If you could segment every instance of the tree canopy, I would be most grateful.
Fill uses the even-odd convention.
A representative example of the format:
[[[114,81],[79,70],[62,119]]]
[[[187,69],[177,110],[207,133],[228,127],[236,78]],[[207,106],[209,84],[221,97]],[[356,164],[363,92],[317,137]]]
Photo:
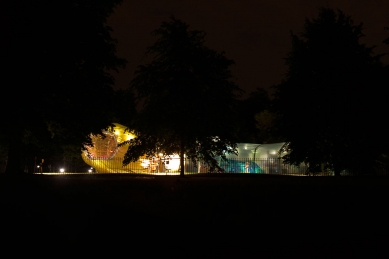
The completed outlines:
[[[256,126],[256,121],[255,116],[260,113],[267,109],[270,104],[270,100],[268,92],[264,89],[258,87],[253,91],[249,93],[247,98],[240,100],[239,105],[239,123],[240,127],[238,129],[238,137],[240,142],[255,143],[264,143],[264,139],[261,133]]]
[[[139,66],[134,78],[130,85],[130,89],[135,93],[138,101],[142,104],[138,115],[131,126],[135,131],[136,138],[124,144],[130,144],[125,157],[124,164],[134,161],[144,154],[151,156],[161,153],[166,154],[179,154],[181,159],[181,174],[184,173],[183,161],[184,155],[194,161],[199,159],[217,168],[216,156],[225,157],[225,153],[231,153],[236,152],[237,99],[241,90],[234,82],[229,67],[234,64],[233,60],[227,59],[224,53],[213,50],[204,45],[205,32],[196,30],[189,30],[189,25],[171,16],[169,22],[164,22],[152,33],[158,38],[154,44],[148,48],[147,54],[152,56],[152,61],[147,65]]]
[[[115,40],[110,36],[111,29],[106,24],[106,19],[113,11],[114,7],[122,2],[121,0],[69,0],[49,1],[39,0],[35,1],[2,1],[1,6],[4,21],[2,25],[3,38],[1,49],[1,58],[6,72],[2,82],[8,86],[2,97],[8,102],[1,102],[2,118],[0,133],[8,139],[8,173],[20,170],[21,161],[26,145],[35,146],[33,153],[51,153],[55,150],[60,150],[62,145],[76,145],[81,147],[83,142],[88,141],[89,132],[98,132],[111,123],[114,78],[110,75],[109,71],[125,65],[125,60],[118,58],[115,53]]]
[[[383,91],[387,86],[382,85],[382,65],[380,61],[380,55],[374,55],[372,47],[368,47],[359,42],[362,36],[362,24],[354,25],[353,20],[342,12],[327,8],[321,8],[318,17],[312,20],[306,19],[301,36],[292,34],[292,48],[286,59],[288,71],[283,82],[275,87],[276,93],[277,126],[286,142],[281,152],[288,152],[284,157],[285,161],[292,164],[308,163],[312,167],[322,165],[334,171],[339,176],[341,171],[346,169],[359,172],[371,170],[373,161],[379,153],[379,148],[382,142],[381,132],[383,125],[382,120],[377,121],[375,115],[383,115]]]

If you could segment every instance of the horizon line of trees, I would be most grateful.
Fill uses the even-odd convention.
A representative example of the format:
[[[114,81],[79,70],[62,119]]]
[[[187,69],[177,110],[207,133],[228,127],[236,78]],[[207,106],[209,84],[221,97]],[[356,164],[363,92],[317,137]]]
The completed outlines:
[[[157,41],[146,50],[152,62],[139,67],[128,89],[113,90],[114,79],[109,72],[125,66],[126,61],[116,56],[116,40],[110,36],[112,29],[106,25],[106,19],[122,1],[118,0],[85,0],[59,1],[55,3],[39,0],[33,3],[26,1],[3,1],[1,7],[5,14],[1,57],[5,65],[6,81],[14,84],[3,98],[12,102],[2,102],[3,121],[0,127],[0,149],[2,157],[8,157],[6,172],[11,174],[22,171],[27,159],[57,157],[81,157],[80,150],[85,144],[91,144],[90,133],[98,134],[116,122],[124,125],[137,134],[137,138],[120,144],[129,146],[123,164],[137,160],[140,156],[158,153],[179,153],[183,162],[184,154],[194,161],[201,161],[217,168],[216,156],[224,157],[226,153],[236,153],[236,142],[265,143],[286,142],[281,151],[287,153],[282,157],[286,163],[298,165],[305,162],[313,172],[319,168],[333,170],[337,176],[344,169],[360,174],[389,171],[386,113],[389,66],[382,63],[383,54],[374,54],[374,47],[361,44],[363,26],[339,10],[321,7],[317,18],[305,20],[301,35],[291,34],[292,48],[285,60],[288,70],[282,83],[272,86],[274,96],[260,86],[243,98],[243,91],[234,82],[230,68],[235,62],[225,57],[225,53],[212,50],[205,45],[205,31],[189,30],[189,25],[173,16],[152,33]],[[389,45],[389,36],[383,42]]]

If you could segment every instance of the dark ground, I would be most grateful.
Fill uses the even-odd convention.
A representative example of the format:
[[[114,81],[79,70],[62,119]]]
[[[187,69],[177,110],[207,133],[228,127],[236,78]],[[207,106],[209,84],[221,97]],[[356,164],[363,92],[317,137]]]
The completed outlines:
[[[90,258],[108,251],[112,258],[114,253],[131,257],[149,257],[156,254],[160,257],[189,258],[352,258],[360,257],[373,258],[386,258],[389,251],[389,211],[388,207],[389,177],[296,177],[257,175],[214,175],[177,177],[168,176],[99,175],[61,175],[57,176],[35,175],[12,177],[0,174],[0,217],[2,224],[0,249],[11,249],[16,253],[28,251],[32,254],[36,252],[41,254],[56,250],[56,254],[87,252]]]

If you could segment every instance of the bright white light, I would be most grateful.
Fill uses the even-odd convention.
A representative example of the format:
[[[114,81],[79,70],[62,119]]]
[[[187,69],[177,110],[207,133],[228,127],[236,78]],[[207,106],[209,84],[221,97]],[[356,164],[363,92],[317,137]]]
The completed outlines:
[[[126,140],[128,141],[134,138],[134,136],[130,134],[126,134],[125,137]]]
[[[64,168],[60,168],[60,172],[63,173],[64,173],[65,169]]]
[[[148,168],[150,163],[151,162],[147,159],[141,159],[141,166],[144,168]]]
[[[93,170],[89,169],[88,172],[91,173],[92,171]]]
[[[180,157],[177,155],[173,155],[169,157],[172,159],[169,160],[168,169],[172,170],[174,171],[179,169],[180,165]],[[184,156],[185,158],[185,155]]]

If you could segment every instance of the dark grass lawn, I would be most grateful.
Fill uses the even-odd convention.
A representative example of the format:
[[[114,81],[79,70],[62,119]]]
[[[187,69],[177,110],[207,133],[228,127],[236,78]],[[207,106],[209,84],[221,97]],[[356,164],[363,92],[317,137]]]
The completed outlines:
[[[21,251],[27,245],[40,252],[55,248],[64,252],[84,250],[97,255],[103,251],[127,251],[129,257],[139,258],[158,253],[161,257],[234,258],[293,258],[297,257],[320,258],[353,258],[362,255],[372,258],[376,256],[384,258],[389,254],[389,205],[389,177],[299,177],[251,175],[155,176],[116,175],[94,175],[60,175],[56,176],[30,175],[11,177],[0,175],[1,243],[3,248],[19,246],[15,251]]]

